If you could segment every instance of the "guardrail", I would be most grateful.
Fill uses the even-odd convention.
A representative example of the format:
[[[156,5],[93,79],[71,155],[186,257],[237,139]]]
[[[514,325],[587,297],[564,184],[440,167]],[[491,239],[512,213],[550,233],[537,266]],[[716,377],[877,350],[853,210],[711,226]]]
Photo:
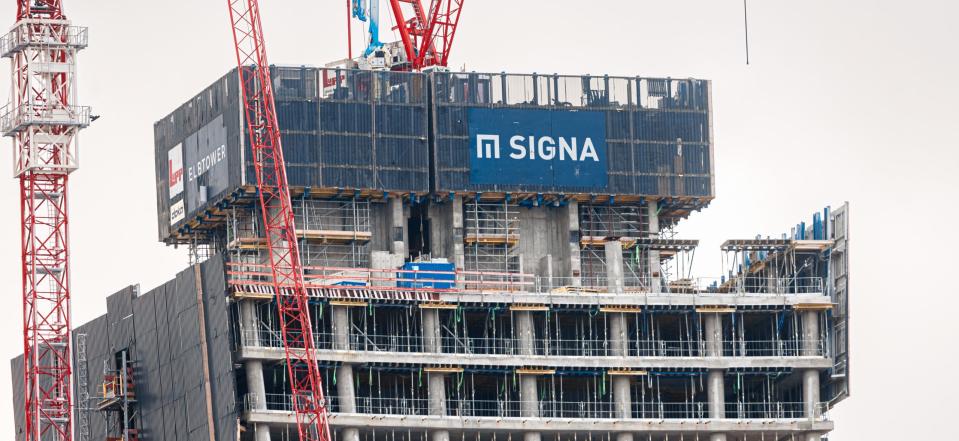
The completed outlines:
[[[64,48],[71,48],[82,49],[88,45],[88,29],[84,27],[67,25],[68,21],[56,20],[23,20],[8,33],[0,38],[0,54],[5,57],[28,46],[37,46],[45,49]]]
[[[307,266],[303,268],[307,289],[372,290],[435,293],[456,292],[497,292],[538,293],[554,295],[571,294],[615,294],[626,295],[727,294],[742,295],[811,294],[823,292],[823,282],[821,277],[745,279],[698,278],[664,282],[660,288],[645,286],[624,286],[621,293],[611,292],[603,278],[563,277],[549,277],[518,273],[467,271],[461,270],[449,271],[359,268]],[[271,273],[268,265],[236,262],[227,262],[228,281],[233,285],[258,286],[272,290]]]
[[[85,127],[90,124],[90,114],[91,110],[89,106],[72,106],[49,102],[47,103],[22,103],[18,105],[10,103],[0,109],[0,132],[7,136],[25,126],[38,124],[45,125],[55,125]]]
[[[444,336],[439,343],[442,354],[485,355],[595,357],[620,356],[609,340],[591,339],[534,339],[530,342],[515,338],[477,338]],[[822,340],[808,342],[801,340],[724,341],[722,357],[776,357],[821,356],[826,355],[826,342]],[[385,352],[426,353],[426,346],[422,335],[402,335],[396,334],[382,335],[351,333],[348,340],[349,344],[348,350],[364,352]],[[626,340],[625,356],[636,357],[708,357],[705,341],[644,340]],[[283,348],[282,337],[278,331],[258,330],[242,330],[238,347],[256,347]],[[319,350],[339,349],[334,346],[335,336],[331,333],[314,333],[314,347]]]
[[[501,417],[596,419],[620,419],[621,414],[614,401],[570,401],[540,400],[533,405],[517,400],[477,400],[449,398],[445,400],[445,415],[452,417]],[[806,404],[801,402],[726,402],[724,419],[747,420],[808,419],[825,421],[828,417],[828,403],[815,403],[812,416],[806,414]],[[645,401],[630,403],[628,419],[664,419],[709,420],[709,405],[705,402],[666,402]],[[429,398],[387,397],[355,397],[355,413],[377,415],[431,415],[431,406]],[[292,397],[287,394],[265,394],[265,412],[292,412]],[[260,399],[253,393],[244,396],[243,409],[247,411],[257,411]],[[335,413],[340,412],[340,401],[338,397],[328,397],[329,410]]]

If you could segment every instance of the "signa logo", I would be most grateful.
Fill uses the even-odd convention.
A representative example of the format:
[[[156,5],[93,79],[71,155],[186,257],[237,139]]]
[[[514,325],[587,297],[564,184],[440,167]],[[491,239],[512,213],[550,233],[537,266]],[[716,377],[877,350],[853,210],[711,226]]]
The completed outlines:
[[[543,160],[576,161],[583,162],[589,160],[596,162],[601,161],[591,137],[586,137],[581,146],[576,137],[567,138],[563,137],[554,138],[549,136],[525,136],[517,135],[511,137],[509,141],[510,148],[509,157],[513,159]],[[501,159],[501,144],[499,135],[491,134],[476,134],[476,158],[481,159]]]

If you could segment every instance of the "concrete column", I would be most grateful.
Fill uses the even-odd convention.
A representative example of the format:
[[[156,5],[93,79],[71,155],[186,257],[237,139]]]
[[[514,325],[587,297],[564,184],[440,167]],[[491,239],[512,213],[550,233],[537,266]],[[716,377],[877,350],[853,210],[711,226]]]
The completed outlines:
[[[538,432],[528,432],[524,433],[523,441],[542,441],[541,434]]]
[[[331,306],[331,311],[333,326],[333,341],[335,350],[350,350],[350,324],[349,307],[345,306],[334,306]]]
[[[725,418],[724,383],[724,371],[720,369],[713,369],[709,371],[707,379],[707,390],[709,413],[709,418],[720,419]]]
[[[802,311],[802,323],[803,331],[802,336],[803,340],[802,345],[802,354],[805,356],[817,356],[822,355],[820,339],[820,311]]]
[[[406,220],[405,209],[402,198],[398,196],[391,196],[388,201],[391,221],[390,239],[391,241],[391,250],[396,260],[401,266],[408,253],[406,227]]]
[[[517,347],[517,352],[521,355],[535,355],[535,350],[533,324],[532,316],[530,311],[513,311],[514,327],[514,341]]]
[[[648,250],[648,258],[650,281],[650,292],[655,293],[662,292],[660,254],[658,250]],[[654,238],[659,237],[658,200],[647,204],[648,231],[649,237]]]
[[[623,375],[612,376],[612,388],[615,410],[615,417],[618,418],[628,419],[632,417],[631,382],[631,377]]]
[[[707,394],[709,414],[709,418],[720,419],[725,418],[725,404],[724,369],[711,369],[707,375]],[[704,313],[704,321],[705,347],[706,351],[705,356],[710,357],[721,357],[723,353],[722,316],[718,313]],[[727,441],[726,433],[712,433],[709,441]]]
[[[803,371],[803,391],[805,414],[807,418],[817,418],[819,410],[817,406],[820,401],[820,380],[819,371],[815,369],[807,369]]]
[[[722,316],[718,313],[704,313],[704,321],[705,347],[706,351],[705,356],[712,357],[721,357],[723,354]]]
[[[803,355],[810,356],[814,356],[821,355],[819,342],[820,338],[820,330],[819,325],[820,313],[817,311],[804,311],[802,314],[803,336]],[[807,418],[817,418],[819,411],[818,405],[820,401],[820,380],[819,371],[815,369],[808,369],[803,372],[803,386],[804,408],[805,414]],[[819,441],[822,437],[818,434],[806,434],[806,441]]]
[[[453,239],[453,261],[457,269],[463,269],[465,265],[464,226],[463,211],[463,201],[462,196],[456,195],[452,201],[452,217]]]
[[[256,397],[251,410],[263,411],[267,410],[265,384],[262,360],[247,360],[244,364],[246,376],[247,387],[251,395]],[[241,300],[239,306],[241,333],[241,342],[243,346],[260,346],[257,312],[255,306],[255,302],[247,300]],[[269,424],[254,424],[253,430],[256,441],[270,441]]]
[[[582,286],[582,265],[580,255],[580,232],[578,202],[574,200],[568,202],[567,211],[569,235],[569,273],[571,286]],[[554,286],[558,286],[558,283],[553,283]]]
[[[611,293],[624,293],[623,261],[623,252],[622,243],[618,240],[606,241],[605,246],[606,270],[608,291]]]
[[[609,328],[608,333],[609,355],[614,356],[625,357],[628,352],[628,328],[626,314],[613,312],[615,313],[607,313],[608,326]]]
[[[520,408],[522,417],[535,418],[540,416],[538,398],[537,375],[519,375],[520,385]]]
[[[336,390],[339,407],[338,411],[342,413],[355,413],[357,409],[355,396],[352,364],[342,364],[336,368]],[[331,313],[333,324],[333,349],[338,350],[350,350],[350,321],[349,306],[331,306]],[[359,435],[358,428],[345,428],[340,432],[344,441],[359,441]]]
[[[253,403],[252,410],[263,411],[267,411],[266,400],[266,394],[262,362],[259,360],[247,360],[245,364],[246,379],[249,392],[256,398]],[[254,425],[254,435],[256,441],[271,441],[269,429],[270,425],[259,423]]]
[[[371,254],[371,268],[375,270],[392,270],[398,267],[396,266],[394,260],[395,255],[385,251],[373,251]],[[375,279],[380,279],[371,281],[371,286],[391,287],[396,285],[395,281],[388,279],[395,279],[396,275],[395,271],[375,271],[370,274]]]
[[[260,341],[258,329],[258,322],[257,313],[254,302],[247,300],[240,300],[239,305],[241,336],[241,346],[260,346]]]
[[[422,351],[430,353],[442,353],[442,339],[440,330],[439,311],[436,309],[421,309],[422,315],[422,320],[421,324],[422,330],[423,346]]]
[[[336,387],[340,413],[357,413],[354,385],[354,380],[352,366],[348,364],[342,364],[336,368],[337,370]]]
[[[447,405],[445,383],[446,374],[438,373],[428,373],[428,390],[429,412],[430,415],[436,415],[445,416],[447,413]]]

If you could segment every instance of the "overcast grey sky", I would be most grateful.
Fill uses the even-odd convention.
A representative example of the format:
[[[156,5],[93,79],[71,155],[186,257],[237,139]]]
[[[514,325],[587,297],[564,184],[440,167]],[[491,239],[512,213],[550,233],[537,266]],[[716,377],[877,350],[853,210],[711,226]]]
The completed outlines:
[[[959,381],[954,374],[959,348],[954,337],[959,294],[953,284],[957,263],[956,214],[959,102],[959,3],[944,1],[750,1],[750,66],[744,63],[743,8],[741,0],[675,1],[470,0],[464,10],[451,65],[479,71],[552,72],[707,78],[713,82],[717,198],[711,207],[680,225],[681,235],[702,240],[695,267],[699,276],[717,276],[721,272],[718,245],[723,239],[780,233],[825,205],[851,201],[852,396],[835,410],[833,441],[939,439],[954,436]],[[157,243],[152,124],[230,69],[235,63],[225,1],[169,0],[161,2],[123,2],[116,0],[63,0],[68,14],[76,23],[90,27],[91,45],[80,56],[80,96],[103,117],[81,135],[81,169],[71,177],[74,322],[79,325],[105,312],[105,296],[129,284],[141,283],[145,290],[159,285],[187,264],[185,253]],[[270,59],[275,64],[322,64],[345,56],[345,1],[261,1]],[[8,360],[21,352],[18,194],[8,155],[0,155],[0,226],[0,310],[9,312],[0,327],[0,435],[13,432]],[[0,13],[0,23],[13,24],[15,5],[11,1]]]

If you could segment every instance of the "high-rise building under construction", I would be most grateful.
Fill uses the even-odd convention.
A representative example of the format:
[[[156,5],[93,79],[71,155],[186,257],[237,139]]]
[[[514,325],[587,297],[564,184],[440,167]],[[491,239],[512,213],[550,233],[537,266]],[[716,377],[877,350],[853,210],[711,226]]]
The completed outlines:
[[[691,272],[697,241],[676,238],[681,221],[709,204],[715,194],[710,84],[705,80],[628,77],[377,71],[297,67],[270,68],[314,330],[313,336],[334,438],[341,441],[820,440],[834,427],[827,411],[848,395],[848,206],[825,209],[783,233],[727,240],[721,248],[726,273],[709,280]],[[256,185],[235,70],[155,124],[159,236],[166,244],[190,247],[192,266],[152,292],[131,287],[108,297],[106,314],[75,329],[76,436],[80,440],[294,440],[297,432]],[[12,361],[14,383],[21,380],[22,361]],[[22,385],[14,384],[15,409],[20,409]]]

